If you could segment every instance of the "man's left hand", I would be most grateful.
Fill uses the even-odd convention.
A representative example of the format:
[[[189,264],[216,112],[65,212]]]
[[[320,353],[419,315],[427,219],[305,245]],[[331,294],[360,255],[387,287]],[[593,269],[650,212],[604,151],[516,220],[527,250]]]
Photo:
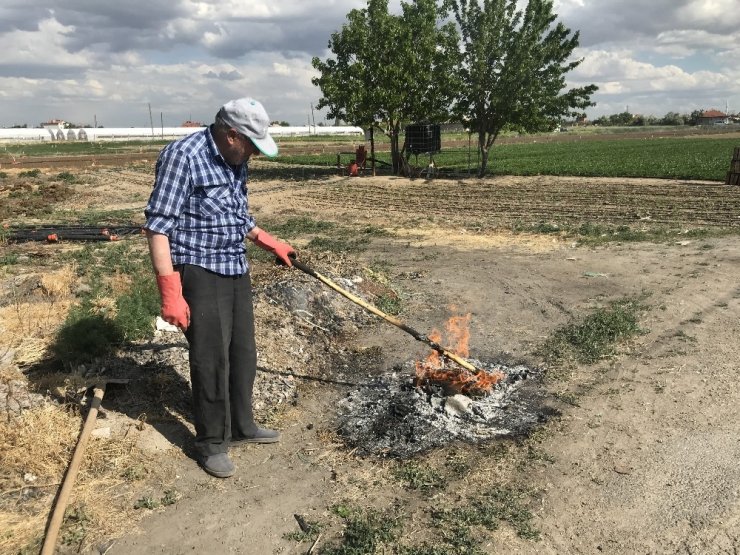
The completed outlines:
[[[292,266],[292,262],[290,256],[291,254],[295,255],[296,251],[287,243],[280,241],[265,231],[261,229],[254,241],[256,245],[276,255],[276,256],[281,262],[287,266]]]

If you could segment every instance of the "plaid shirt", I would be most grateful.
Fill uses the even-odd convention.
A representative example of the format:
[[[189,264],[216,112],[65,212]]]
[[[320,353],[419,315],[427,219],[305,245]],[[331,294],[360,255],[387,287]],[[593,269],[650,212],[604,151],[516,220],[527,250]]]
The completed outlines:
[[[242,275],[249,269],[246,257],[245,235],[256,226],[254,220],[248,213],[247,183],[247,164],[234,168],[225,161],[219,152],[209,128],[168,144],[160,153],[156,166],[154,188],[145,211],[147,221],[145,226],[147,230],[169,236],[173,264],[193,264],[222,275]]]

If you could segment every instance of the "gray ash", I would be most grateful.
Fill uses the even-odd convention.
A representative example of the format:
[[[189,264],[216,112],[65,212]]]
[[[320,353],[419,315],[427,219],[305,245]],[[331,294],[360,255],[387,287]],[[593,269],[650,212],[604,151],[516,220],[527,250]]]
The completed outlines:
[[[429,385],[422,389],[414,385],[414,363],[410,362],[396,368],[392,374],[377,378],[348,393],[338,404],[338,429],[348,446],[364,457],[370,455],[404,458],[458,441],[477,443],[499,437],[525,435],[535,426],[548,418],[554,412],[543,405],[544,394],[538,384],[538,372],[525,366],[507,366],[500,364],[485,364],[475,361],[476,366],[488,372],[503,372],[505,376],[495,387],[490,395],[479,398],[471,398],[460,394],[448,396],[442,386]]]

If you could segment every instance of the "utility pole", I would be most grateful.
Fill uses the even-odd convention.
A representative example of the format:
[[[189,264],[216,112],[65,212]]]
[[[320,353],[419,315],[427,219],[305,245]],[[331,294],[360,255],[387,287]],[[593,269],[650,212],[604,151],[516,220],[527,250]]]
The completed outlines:
[[[160,112],[161,131],[161,136],[163,140],[164,138],[163,127],[163,112]]]
[[[154,136],[153,121],[151,108],[151,104],[149,102],[148,104],[149,113],[152,139]]]
[[[311,102],[310,104],[311,112],[312,122],[313,120],[314,134],[316,131],[316,126],[314,114],[313,104]]]

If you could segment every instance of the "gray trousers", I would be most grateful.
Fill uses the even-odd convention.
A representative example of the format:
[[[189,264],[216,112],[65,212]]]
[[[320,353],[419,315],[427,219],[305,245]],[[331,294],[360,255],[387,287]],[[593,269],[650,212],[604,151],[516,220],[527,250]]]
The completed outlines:
[[[249,273],[239,276],[223,276],[194,265],[181,265],[177,267],[181,274],[183,295],[190,309],[191,319],[189,328],[185,334],[189,344],[189,356],[192,387],[194,424],[196,429],[195,448],[198,455],[205,456],[227,452],[231,438],[237,439],[253,435],[257,428],[253,420],[252,401],[253,388],[256,372],[256,352],[251,282]]]

